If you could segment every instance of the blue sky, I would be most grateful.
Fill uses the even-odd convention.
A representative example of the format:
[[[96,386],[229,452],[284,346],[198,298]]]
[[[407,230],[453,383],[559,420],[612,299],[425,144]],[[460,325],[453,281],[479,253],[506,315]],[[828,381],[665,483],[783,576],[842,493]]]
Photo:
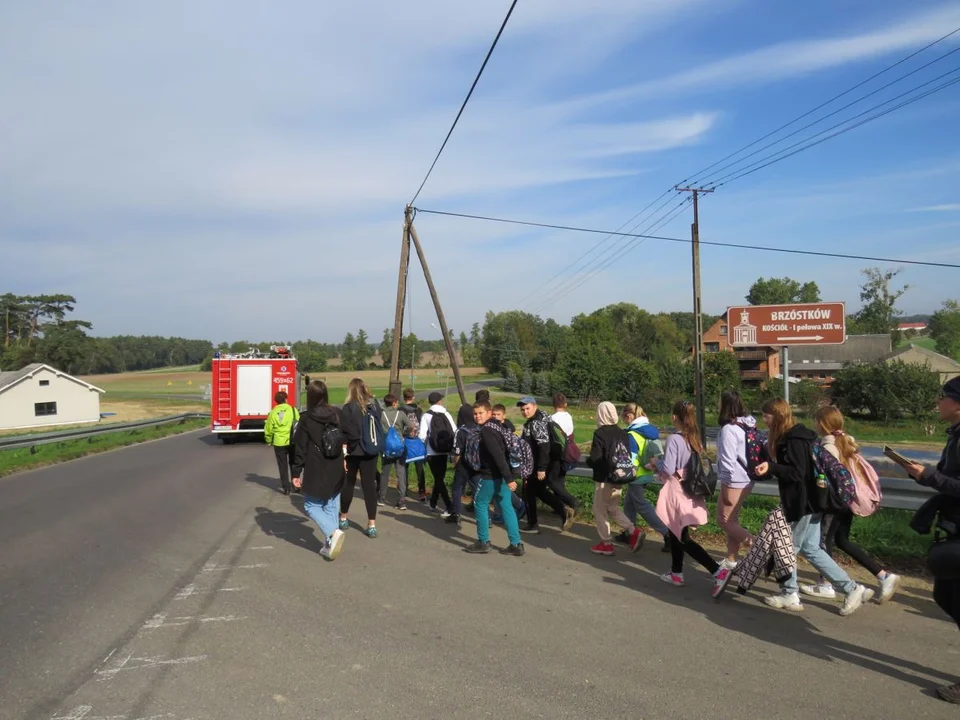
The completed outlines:
[[[0,5],[0,134],[0,289],[17,293],[70,292],[78,298],[77,316],[93,321],[96,335],[130,333],[230,339],[338,339],[362,326],[375,339],[392,323],[403,209],[423,177],[509,4],[504,0],[323,3],[97,1],[79,6],[39,0]],[[485,74],[417,206],[615,230],[667,188],[960,25],[960,2],[818,1],[801,4],[692,0],[521,0]],[[701,202],[701,239],[960,263],[959,85],[722,188]],[[420,214],[416,223],[452,329],[467,329],[489,309],[521,308],[562,320],[618,300],[633,302],[652,311],[690,308],[689,247],[649,239],[612,264],[593,245],[604,238]],[[703,254],[703,307],[714,313],[740,301],[757,276],[786,275],[819,282],[824,298],[858,307],[859,270],[868,264],[705,247]],[[957,270],[906,267],[900,278],[912,286],[901,303],[907,313],[934,311],[944,299],[960,295]],[[412,270],[413,330],[423,337],[438,337],[422,276]],[[960,66],[959,52],[870,100],[878,102]],[[862,90],[868,91],[959,45],[960,33]],[[657,232],[687,238],[691,215],[688,209]],[[588,258],[544,288],[549,278],[587,251]],[[868,101],[807,132],[813,132],[872,104]]]

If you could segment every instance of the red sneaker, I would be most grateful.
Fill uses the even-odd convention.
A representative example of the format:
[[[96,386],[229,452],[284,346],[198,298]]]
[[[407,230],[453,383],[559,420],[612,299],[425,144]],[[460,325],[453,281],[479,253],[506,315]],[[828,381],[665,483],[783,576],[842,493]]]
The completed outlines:
[[[645,533],[640,528],[636,528],[631,535],[629,543],[631,551],[635,553],[642,547],[645,539]]]
[[[601,542],[591,547],[591,552],[601,555],[612,556],[615,554],[614,547],[611,542]]]

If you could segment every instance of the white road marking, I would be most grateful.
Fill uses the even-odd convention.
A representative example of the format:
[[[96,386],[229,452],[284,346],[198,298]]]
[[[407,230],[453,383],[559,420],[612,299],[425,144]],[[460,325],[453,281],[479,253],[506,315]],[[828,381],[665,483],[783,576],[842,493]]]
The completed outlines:
[[[255,551],[269,550],[273,550],[275,548],[272,546],[256,546],[258,547],[253,547],[249,548],[250,550]]]
[[[209,573],[223,570],[234,569],[255,569],[269,566],[265,563],[254,563],[256,564],[236,565],[218,565],[214,564],[205,566],[200,572],[203,573]]]
[[[192,583],[182,588],[174,598],[174,600],[184,600],[197,593],[197,588],[195,584]]]
[[[167,713],[136,718],[131,718],[127,715],[93,716],[89,715],[93,708],[88,705],[82,705],[76,707],[66,715],[58,715],[52,716],[50,720],[165,720],[176,720],[177,716],[172,713]]]
[[[183,626],[195,621],[202,623],[223,622],[229,622],[246,619],[246,616],[240,616],[232,615],[209,617],[185,616],[176,616],[168,623],[166,613],[160,613],[155,615],[143,625],[142,630],[154,630],[160,628],[165,628]]]
[[[114,678],[119,672],[129,670],[147,669],[171,665],[177,665],[197,663],[207,659],[207,655],[190,656],[175,658],[147,657],[135,657],[127,654],[110,668],[96,671],[97,675],[101,676],[101,680]]]

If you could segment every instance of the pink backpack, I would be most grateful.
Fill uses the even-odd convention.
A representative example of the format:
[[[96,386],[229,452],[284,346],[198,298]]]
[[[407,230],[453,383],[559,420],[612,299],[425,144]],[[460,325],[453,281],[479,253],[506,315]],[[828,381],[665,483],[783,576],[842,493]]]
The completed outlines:
[[[858,516],[865,517],[872,515],[880,505],[882,498],[881,484],[876,470],[861,454],[857,453],[851,464],[852,473],[857,489],[856,497],[849,506],[853,513]]]

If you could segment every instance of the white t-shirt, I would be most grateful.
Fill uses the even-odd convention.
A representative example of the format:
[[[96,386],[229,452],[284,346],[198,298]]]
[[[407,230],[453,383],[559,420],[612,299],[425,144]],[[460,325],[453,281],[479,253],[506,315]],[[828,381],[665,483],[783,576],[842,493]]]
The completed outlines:
[[[554,413],[551,418],[564,432],[568,437],[574,433],[574,423],[571,415],[568,411],[565,410]]]

